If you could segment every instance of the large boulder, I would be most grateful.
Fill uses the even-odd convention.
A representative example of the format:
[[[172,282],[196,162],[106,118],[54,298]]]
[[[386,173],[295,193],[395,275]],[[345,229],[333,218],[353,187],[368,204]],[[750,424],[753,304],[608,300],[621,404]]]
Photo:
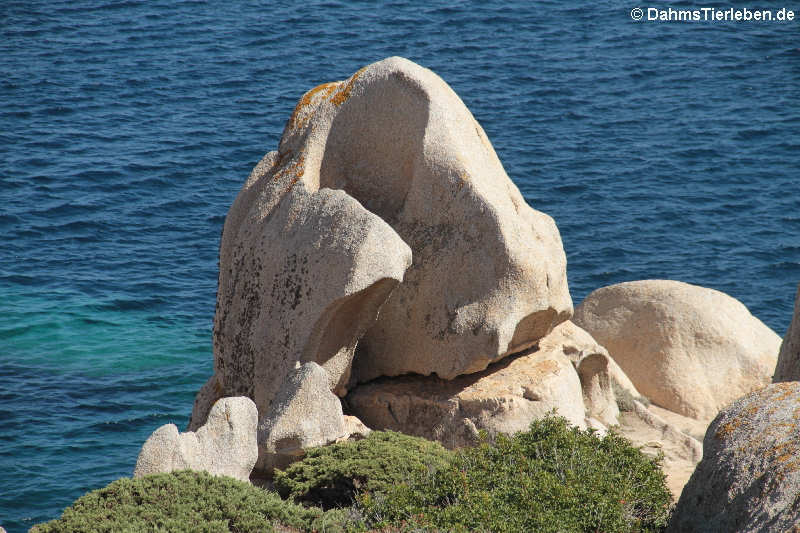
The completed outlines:
[[[645,280],[618,284],[593,291],[576,309],[573,321],[588,332],[605,347],[639,391],[657,405],[683,415],[709,421],[725,405],[744,394],[770,382],[780,345],[780,337],[750,313],[743,304],[721,292],[676,281],[662,280]]]
[[[265,217],[287,192],[300,188],[312,192],[327,188],[343,190],[392,227],[413,252],[413,263],[382,309],[377,321],[362,338],[353,370],[355,380],[364,381],[383,375],[435,373],[446,379],[484,369],[491,362],[532,345],[570,315],[573,309],[566,282],[566,259],[557,227],[550,217],[529,207],[505,172],[483,130],[451,88],[433,72],[397,56],[364,67],[346,81],[324,84],[304,94],[287,124],[276,156],[262,165],[264,184],[259,191],[242,192]],[[234,358],[222,345],[230,344],[233,333],[224,333],[232,307],[242,298],[229,289],[232,277],[243,277],[234,253],[252,225],[253,216],[244,214],[239,201],[226,223],[220,259],[220,305],[217,315],[216,358]]]
[[[286,125],[277,151],[268,153],[251,173],[227,215],[221,240],[219,284],[214,329],[214,374],[197,394],[189,429],[201,426],[212,403],[222,396],[244,395],[254,399],[264,427],[276,396],[299,364],[316,363],[327,373],[328,389],[341,397],[354,384],[385,376],[413,373],[451,378],[485,369],[491,363],[532,346],[573,313],[566,280],[566,260],[559,233],[551,217],[530,208],[505,172],[483,130],[450,87],[433,72],[396,56],[367,66],[344,81],[320,85],[303,95]],[[269,451],[262,440],[261,455]]]
[[[203,470],[215,475],[225,475],[247,482],[258,456],[257,433],[257,421],[258,415],[255,404],[249,398],[243,397],[219,399],[209,412],[206,423],[195,432],[179,433],[175,424],[167,424],[157,429],[147,440],[140,451],[134,471],[134,478],[150,474],[184,469]]]
[[[796,381],[800,380],[800,285],[798,285],[793,317],[789,328],[782,342],[775,371],[773,378],[773,382]]]
[[[568,322],[559,326],[540,343],[540,347],[505,359],[478,373],[458,377],[449,381],[433,376],[407,376],[379,379],[352,389],[345,400],[349,410],[373,429],[388,429],[439,441],[444,445],[451,448],[474,444],[481,429],[492,435],[499,433],[511,434],[528,429],[532,421],[543,417],[553,409],[579,427],[586,427],[586,412],[581,382],[572,358],[580,359],[580,350],[571,339],[573,325]],[[599,414],[608,416],[616,407],[603,406]],[[597,375],[592,371],[588,385],[590,389],[602,386],[591,380]],[[597,354],[595,349],[583,355],[591,357]]]
[[[800,426],[797,421],[800,410],[800,382],[774,384],[743,397],[721,411],[708,428],[703,445],[703,457],[684,489],[672,517],[668,531],[679,532],[779,532],[796,531],[800,520],[800,506],[797,501],[800,490]]]

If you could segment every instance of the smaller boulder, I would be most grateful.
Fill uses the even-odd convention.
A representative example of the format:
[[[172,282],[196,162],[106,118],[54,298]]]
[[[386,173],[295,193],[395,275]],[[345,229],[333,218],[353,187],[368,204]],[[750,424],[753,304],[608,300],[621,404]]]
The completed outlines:
[[[706,532],[735,531],[739,533],[754,532],[778,532],[795,531],[800,521],[800,507],[798,503],[800,480],[800,382],[774,384],[749,394],[722,410],[707,429],[703,445],[703,457],[683,491],[672,517],[668,530],[674,532]]]
[[[256,430],[258,415],[255,404],[247,397],[231,397],[218,400],[212,407],[205,424],[195,432],[179,433],[175,424],[167,424],[157,429],[145,442],[138,457],[133,476],[140,477],[149,474],[186,469],[203,470],[215,475],[225,475],[247,482],[257,458]]]
[[[337,442],[348,440],[354,441],[361,440],[367,437],[372,431],[360,420],[357,417],[349,415],[344,415],[345,433],[344,437],[337,440]]]
[[[719,291],[672,280],[645,280],[617,284],[593,291],[576,309],[573,321],[603,345],[640,392],[657,405],[682,415],[709,422],[722,407],[744,394],[769,383],[774,370],[781,338],[750,313],[742,303]]]
[[[259,426],[258,437],[260,452],[257,469],[262,472],[269,474],[276,468],[282,469],[303,456],[305,449],[329,444],[349,436],[349,431],[358,431],[358,424],[351,420],[346,424],[339,398],[329,389],[330,377],[323,367],[314,362],[308,362],[297,366],[280,389],[268,413]]]
[[[800,381],[800,284],[798,286],[793,316],[791,323],[781,345],[776,368],[773,378],[773,382],[796,381]]]

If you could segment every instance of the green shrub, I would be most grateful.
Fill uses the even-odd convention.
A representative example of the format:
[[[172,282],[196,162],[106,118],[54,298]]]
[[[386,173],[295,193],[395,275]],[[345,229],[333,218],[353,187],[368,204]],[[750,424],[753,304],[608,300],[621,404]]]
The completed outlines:
[[[33,532],[131,532],[365,531],[368,526],[385,531],[440,531],[635,532],[662,531],[668,520],[671,498],[658,463],[648,458],[614,432],[600,439],[595,433],[570,427],[564,418],[549,417],[531,424],[529,431],[511,437],[497,436],[493,444],[484,439],[480,446],[450,452],[433,442],[392,432],[373,432],[367,439],[310,450],[305,459],[276,474],[275,485],[284,495],[298,501],[347,506],[355,496],[355,506],[326,511],[281,499],[279,495],[230,478],[212,476],[204,472],[186,471],[120,480],[81,497],[56,520],[33,527]]]
[[[205,472],[181,471],[168,474],[155,474],[136,479],[122,478],[103,488],[84,495],[67,508],[59,519],[35,526],[31,531],[35,533],[90,532],[247,532],[286,531],[286,526],[303,530],[328,531],[345,531],[349,522],[347,510],[325,512],[317,508],[307,508],[282,500],[278,495],[231,478],[213,476]]]
[[[284,471],[275,471],[274,488],[284,497],[290,497],[296,501],[317,505],[325,509],[351,505],[355,499],[356,492],[384,492],[396,483],[410,480],[415,473],[444,467],[453,454],[435,442],[390,431],[374,431],[363,440],[344,442],[308,450],[304,459],[291,465]]]
[[[374,527],[397,525],[458,531],[516,532],[520,531],[627,532],[663,530],[668,520],[672,499],[657,461],[647,458],[622,437],[611,432],[602,439],[592,432],[570,427],[564,418],[548,417],[532,424],[529,431],[510,437],[498,436],[494,444],[484,442],[475,448],[461,450],[447,467],[421,474],[410,482],[396,484],[383,493],[364,493],[359,496],[358,505],[368,524]]]

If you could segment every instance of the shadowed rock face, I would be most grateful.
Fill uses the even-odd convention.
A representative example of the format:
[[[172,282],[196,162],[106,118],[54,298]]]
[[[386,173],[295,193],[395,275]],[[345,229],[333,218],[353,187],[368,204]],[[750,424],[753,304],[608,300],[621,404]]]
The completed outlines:
[[[703,445],[703,457],[684,489],[673,515],[668,531],[675,532],[778,532],[795,531],[800,521],[800,507],[797,499],[800,492],[800,427],[797,422],[800,409],[800,382],[774,384],[743,397],[721,411],[708,428]]]
[[[566,260],[558,231],[551,217],[530,208],[506,174],[485,134],[456,94],[434,73],[402,58],[390,58],[363,68],[345,81],[324,84],[304,94],[288,121],[277,151],[267,154],[252,172],[227,215],[221,243],[219,284],[214,329],[215,373],[196,398],[190,429],[202,424],[212,403],[222,395],[246,395],[256,402],[262,427],[280,387],[299,364],[314,362],[327,373],[329,389],[342,397],[351,385],[381,376],[434,373],[445,379],[480,371],[508,354],[528,348],[570,316],[573,309],[566,282]],[[263,456],[269,438],[263,431],[259,441]]]
[[[576,308],[574,321],[605,347],[640,392],[659,406],[692,418],[710,421],[722,407],[744,394],[769,383],[775,364],[781,339],[736,300],[725,294],[715,290],[670,280],[645,280],[617,284],[594,291]]]
[[[795,381],[800,380],[800,284],[798,287],[793,316],[790,326],[782,342],[773,380],[774,382]]]

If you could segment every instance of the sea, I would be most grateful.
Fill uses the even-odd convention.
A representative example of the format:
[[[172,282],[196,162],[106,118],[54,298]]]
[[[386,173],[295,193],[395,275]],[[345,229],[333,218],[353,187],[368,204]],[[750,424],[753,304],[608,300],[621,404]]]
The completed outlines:
[[[736,298],[782,337],[790,321],[800,272],[800,3],[765,2],[773,20],[755,20],[755,4],[678,1],[653,7],[629,1],[347,1],[2,0],[0,14],[0,524],[13,533],[56,517],[80,495],[131,474],[142,442],[166,422],[186,426],[196,391],[212,372],[211,334],[216,295],[219,237],[227,211],[255,162],[276,146],[294,106],[305,91],[323,82],[345,79],[362,66],[390,56],[403,56],[433,70],[452,86],[485,129],[507,172],[531,206],[555,218],[567,253],[570,290],[576,305],[595,288],[634,279],[676,279],[720,290]]]

